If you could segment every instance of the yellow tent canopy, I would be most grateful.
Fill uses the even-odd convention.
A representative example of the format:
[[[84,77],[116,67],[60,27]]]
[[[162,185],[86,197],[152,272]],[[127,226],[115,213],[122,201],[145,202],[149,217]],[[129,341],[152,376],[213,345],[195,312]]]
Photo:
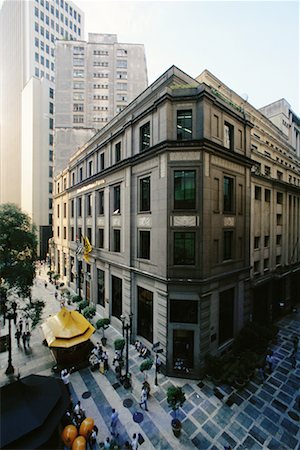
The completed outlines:
[[[95,331],[95,329],[85,317],[77,311],[62,308],[57,314],[48,318],[41,326],[46,340],[49,347],[69,348],[87,341]]]

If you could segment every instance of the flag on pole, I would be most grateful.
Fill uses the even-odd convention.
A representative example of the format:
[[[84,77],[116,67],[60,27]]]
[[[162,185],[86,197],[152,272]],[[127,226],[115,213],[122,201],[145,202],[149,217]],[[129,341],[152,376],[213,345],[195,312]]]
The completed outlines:
[[[89,263],[89,254],[91,253],[92,249],[92,245],[91,245],[87,236],[85,238],[83,235],[83,244],[84,248],[83,257],[85,261]]]

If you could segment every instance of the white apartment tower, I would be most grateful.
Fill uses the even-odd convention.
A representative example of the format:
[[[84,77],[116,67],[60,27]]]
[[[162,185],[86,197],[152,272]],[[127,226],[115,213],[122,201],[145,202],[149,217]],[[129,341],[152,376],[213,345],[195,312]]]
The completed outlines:
[[[55,47],[57,39],[81,39],[84,34],[84,14],[73,2],[62,0],[37,0],[33,1],[5,0],[0,11],[0,63],[1,71],[0,88],[1,92],[0,101],[0,203],[10,202],[15,203],[31,216],[38,229],[39,237],[39,254],[44,257],[47,247],[47,242],[51,234],[52,210],[52,189],[54,114]]]
[[[67,164],[72,154],[92,137],[95,132],[102,128],[116,115],[120,112],[143,91],[147,88],[148,82],[144,45],[138,44],[119,43],[116,34],[99,34],[93,33],[88,35],[88,42],[83,41],[79,42],[62,40],[57,42],[56,53],[56,86],[55,109],[55,174],[61,171]]]

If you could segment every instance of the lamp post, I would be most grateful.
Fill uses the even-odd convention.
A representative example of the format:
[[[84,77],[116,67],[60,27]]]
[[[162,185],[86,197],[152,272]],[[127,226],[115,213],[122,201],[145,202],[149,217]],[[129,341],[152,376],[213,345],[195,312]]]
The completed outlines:
[[[125,366],[125,370],[124,387],[130,387],[129,372],[129,330],[130,332],[130,342],[132,338],[132,324],[133,314],[129,314],[129,323],[128,321],[124,315],[121,315],[120,318],[122,322],[122,331],[123,337],[126,336],[126,352],[125,359],[126,357]]]
[[[14,301],[10,306],[8,310],[5,311],[5,318],[8,319],[9,332],[8,347],[8,366],[5,372],[6,376],[14,373],[14,368],[12,364],[12,352],[11,331],[11,322],[13,319],[15,323],[16,321],[16,304]]]

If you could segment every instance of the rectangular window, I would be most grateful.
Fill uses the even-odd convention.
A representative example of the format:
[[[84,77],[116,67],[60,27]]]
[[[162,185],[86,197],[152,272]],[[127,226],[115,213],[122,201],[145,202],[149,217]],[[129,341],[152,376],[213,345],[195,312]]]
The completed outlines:
[[[49,182],[49,193],[52,193],[53,191],[53,186],[52,182]]]
[[[114,213],[117,214],[121,212],[120,207],[120,186],[118,185],[119,186],[115,186],[113,192],[113,198],[114,204],[113,202],[114,208]]]
[[[72,199],[71,202],[71,216],[73,219],[74,215],[74,199]]]
[[[255,237],[254,238],[254,249],[259,249],[260,245],[260,238],[261,237],[257,236]]]
[[[229,260],[233,259],[233,231],[231,230],[225,230],[223,236],[223,261]]]
[[[57,216],[59,219],[60,215],[60,206],[58,203],[57,208]]]
[[[257,200],[261,200],[261,187],[257,186],[255,186],[255,199]]]
[[[264,236],[264,247],[269,247],[270,237],[271,236],[266,235],[268,236]]]
[[[92,239],[92,228],[88,227],[87,230],[87,237],[90,243],[93,244]]]
[[[100,170],[104,170],[105,166],[105,154],[104,152],[100,154]]]
[[[150,146],[150,122],[148,122],[141,127],[140,128],[140,151],[144,151],[148,149]]]
[[[97,303],[104,307],[105,305],[105,273],[103,270],[99,269],[97,269]]]
[[[60,237],[60,228],[61,227],[57,226],[57,237]]]
[[[74,227],[71,227],[71,241],[74,242],[75,233],[74,232]]]
[[[99,202],[99,206],[98,211],[99,215],[103,215],[104,213],[104,191],[99,191],[99,196],[98,198]]]
[[[86,198],[87,206],[86,208],[87,216],[91,216],[92,214],[92,196],[90,193]]]
[[[277,192],[277,204],[283,204],[283,193],[281,192]]]
[[[112,302],[111,300],[112,313],[111,311],[112,316],[114,316],[118,318],[120,318],[122,314],[122,279],[112,275],[111,278]]]
[[[53,88],[49,88],[49,97],[53,99],[54,97],[54,92]]]
[[[229,149],[232,150],[234,149],[234,127],[230,124],[226,122],[224,124],[224,147]]]
[[[63,239],[65,240],[67,237],[66,227],[63,227]]]
[[[52,131],[53,129],[53,120],[51,117],[49,120],[49,127]]]
[[[234,287],[225,291],[220,292],[219,299],[219,346],[233,337],[234,325]]]
[[[89,177],[93,175],[93,161],[89,161],[88,164],[88,175]]]
[[[67,206],[65,202],[63,205],[63,217],[66,218]]]
[[[271,200],[271,190],[267,189],[265,189],[265,202],[268,202],[268,204]]]
[[[282,235],[276,235],[276,245],[277,245],[281,246],[282,244]]]
[[[103,228],[99,228],[98,231],[98,247],[100,248],[104,248],[104,230]]]
[[[265,175],[267,176],[271,176],[271,167],[267,166],[264,166]]]
[[[52,178],[53,176],[53,167],[51,166],[49,166],[49,178]]]
[[[170,300],[170,322],[177,323],[187,323],[198,324],[198,302],[190,300]]]
[[[277,226],[281,226],[282,224],[282,214],[277,214],[276,217],[276,222]]]
[[[174,265],[195,265],[195,232],[174,232]]]
[[[149,260],[150,258],[150,231],[140,231],[139,234],[139,258]]]
[[[121,142],[118,142],[115,146],[115,161],[116,163],[121,160]]]
[[[113,232],[113,251],[116,252],[120,252],[120,230],[116,229],[114,229]]]
[[[178,111],[177,112],[177,139],[180,140],[191,140],[192,138],[192,110],[180,110]]]
[[[77,203],[78,209],[78,217],[81,217],[82,215],[82,199],[80,196],[78,199],[78,205]]]
[[[140,179],[140,202],[139,206],[140,208],[140,212],[149,211],[150,211],[150,199],[151,201],[150,192],[150,177],[147,177]]]
[[[196,209],[196,170],[175,170],[174,173],[174,209]]]
[[[234,211],[234,179],[230,177],[226,176],[224,176],[224,180],[223,205],[223,212],[226,213],[233,213]]]

